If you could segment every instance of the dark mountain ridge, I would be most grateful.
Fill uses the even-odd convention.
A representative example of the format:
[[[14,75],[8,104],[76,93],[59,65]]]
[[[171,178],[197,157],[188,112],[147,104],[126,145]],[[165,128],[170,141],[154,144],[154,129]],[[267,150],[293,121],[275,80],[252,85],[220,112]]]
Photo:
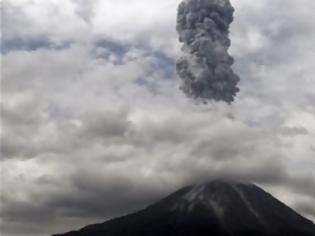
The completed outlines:
[[[315,225],[263,190],[255,185],[216,180],[205,184],[201,184],[185,187],[179,190],[158,202],[138,212],[102,223],[88,226],[80,230],[54,236],[212,236],[315,236]]]

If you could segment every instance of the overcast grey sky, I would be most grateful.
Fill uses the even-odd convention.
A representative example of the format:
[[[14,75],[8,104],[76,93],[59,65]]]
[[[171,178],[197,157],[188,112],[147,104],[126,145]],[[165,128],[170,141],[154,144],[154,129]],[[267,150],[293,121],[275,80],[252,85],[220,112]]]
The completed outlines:
[[[175,28],[176,11],[179,0],[105,0],[101,1],[67,0],[4,0],[2,12],[3,27],[2,42],[2,90],[1,195],[2,236],[41,236],[65,231],[105,220],[140,208],[189,183],[215,177],[228,177],[255,182],[310,219],[314,219],[315,119],[315,0],[232,0],[235,10],[235,20],[231,26],[232,45],[230,52],[235,58],[234,70],[240,75],[240,92],[231,107],[223,103],[197,104],[189,99],[178,89],[180,81],[176,74],[174,63],[180,51]]]

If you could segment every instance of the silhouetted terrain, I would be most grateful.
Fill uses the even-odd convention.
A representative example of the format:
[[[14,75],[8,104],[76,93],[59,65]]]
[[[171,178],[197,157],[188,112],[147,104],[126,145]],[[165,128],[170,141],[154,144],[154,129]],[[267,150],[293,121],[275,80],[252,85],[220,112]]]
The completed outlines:
[[[301,216],[260,188],[251,184],[245,184],[222,181],[213,181],[206,184],[202,184],[183,188],[174,193],[162,200],[138,212],[102,223],[88,226],[78,231],[74,231],[54,236],[212,236],[311,236],[315,236],[315,227],[312,222]]]

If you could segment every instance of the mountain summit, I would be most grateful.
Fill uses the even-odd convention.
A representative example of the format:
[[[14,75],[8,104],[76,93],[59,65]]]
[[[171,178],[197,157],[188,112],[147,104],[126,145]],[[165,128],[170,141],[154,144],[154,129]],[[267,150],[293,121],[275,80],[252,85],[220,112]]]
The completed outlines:
[[[104,223],[88,226],[78,231],[74,231],[54,236],[212,236],[315,236],[315,225],[310,221],[304,218],[263,190],[255,185],[216,180],[206,183],[185,187],[179,190],[158,202],[138,212],[108,221]]]

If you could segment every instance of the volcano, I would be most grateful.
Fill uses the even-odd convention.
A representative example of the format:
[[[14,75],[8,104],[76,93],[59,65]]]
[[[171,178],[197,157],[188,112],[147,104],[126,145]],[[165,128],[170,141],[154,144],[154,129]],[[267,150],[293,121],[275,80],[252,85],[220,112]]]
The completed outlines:
[[[253,184],[242,183],[238,183],[227,181],[216,180],[206,183],[185,187],[179,190],[158,202],[138,212],[118,218],[99,224],[92,225],[85,227],[80,230],[56,235],[54,236],[315,236],[315,225],[310,221],[297,213],[265,191]]]

